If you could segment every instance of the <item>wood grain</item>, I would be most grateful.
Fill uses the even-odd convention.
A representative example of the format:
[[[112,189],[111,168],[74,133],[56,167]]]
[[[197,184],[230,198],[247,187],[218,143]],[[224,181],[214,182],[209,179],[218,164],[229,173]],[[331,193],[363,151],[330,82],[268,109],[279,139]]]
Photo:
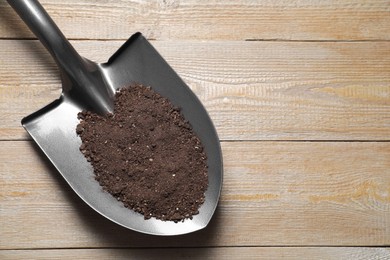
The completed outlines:
[[[100,216],[82,202],[67,185],[20,126],[20,119],[57,98],[61,91],[57,68],[44,49],[5,1],[0,2],[0,259],[170,259],[174,258],[207,259],[390,259],[390,74],[390,0],[316,0],[276,1],[230,0],[223,1],[177,0],[39,0],[81,54],[102,63],[135,31],[142,32],[197,94],[211,115],[222,141],[225,173],[224,187],[218,210],[208,228],[193,234],[177,237],[153,237],[126,230]],[[288,140],[311,141],[315,142],[292,142]]]
[[[377,246],[390,244],[390,143],[386,142],[228,142],[222,143],[224,159],[224,185],[219,207],[208,228],[196,233],[178,237],[155,237],[136,233],[122,228],[100,216],[82,202],[67,185],[32,143],[28,141],[2,141],[0,147],[1,162],[0,167],[0,218],[1,228],[0,249],[47,248],[142,247],[225,246],[276,246],[280,245],[309,246],[347,246],[368,245]]]
[[[283,0],[271,1],[234,0],[220,1],[214,0],[208,1],[188,0],[184,1],[174,0],[142,0],[96,0],[92,1],[69,0],[65,1],[41,0],[43,5],[69,39],[126,39],[134,32],[141,31],[149,38],[157,39],[232,40],[258,39],[267,40],[390,40],[390,2],[386,0],[364,0],[360,1],[352,0],[339,1],[335,0],[323,1],[309,0],[287,1]],[[19,38],[34,37],[7,4],[3,0],[0,4],[0,38]]]
[[[217,259],[265,259],[269,260],[276,259],[294,259],[298,260],[305,259],[329,259],[348,260],[352,259],[357,260],[369,259],[386,260],[390,258],[390,248],[365,248],[341,247],[335,248],[323,247],[315,248],[311,247],[305,248],[273,247],[242,248],[238,247],[236,248],[204,248],[190,249],[186,248],[162,249],[81,249],[51,250],[4,250],[0,251],[0,258],[12,260],[13,259],[48,259],[52,260],[61,259],[77,259],[81,260],[88,259],[114,259],[118,260],[137,259],[141,259],[145,260],[152,259],[165,259],[169,260],[174,259],[208,259],[212,260]]]
[[[152,43],[189,85],[202,101],[212,118],[222,140],[390,140],[390,42],[332,43],[310,42],[237,42],[160,41]],[[27,139],[25,133],[19,124],[22,118],[49,103],[60,95],[60,80],[54,63],[38,41],[28,41],[9,40],[0,42],[0,124],[0,139],[5,140]],[[101,42],[97,41],[73,41],[75,47],[85,56],[99,62],[104,62],[124,41]]]

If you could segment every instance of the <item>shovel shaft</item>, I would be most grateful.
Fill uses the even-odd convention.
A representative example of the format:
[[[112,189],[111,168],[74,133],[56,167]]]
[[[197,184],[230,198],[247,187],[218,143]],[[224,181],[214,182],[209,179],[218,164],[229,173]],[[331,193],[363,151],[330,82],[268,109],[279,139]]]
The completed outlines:
[[[50,53],[56,62],[60,69],[63,83],[63,91],[66,95],[71,97],[76,100],[81,100],[80,103],[87,104],[95,111],[103,114],[111,111],[112,106],[108,92],[101,79],[97,80],[97,69],[96,64],[80,56],[59,29],[38,1],[39,0],[7,0],[10,5],[17,13],[46,48]]]
[[[57,63],[67,74],[75,76],[76,68],[85,67],[85,62],[65,37],[47,13],[37,0],[6,0],[18,14],[30,29],[48,50]]]

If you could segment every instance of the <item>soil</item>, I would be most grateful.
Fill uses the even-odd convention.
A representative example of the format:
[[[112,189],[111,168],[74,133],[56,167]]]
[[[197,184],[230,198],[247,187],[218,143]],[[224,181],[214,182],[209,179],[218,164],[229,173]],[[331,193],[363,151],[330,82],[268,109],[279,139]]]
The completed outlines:
[[[173,106],[171,102],[148,87],[140,85],[135,85],[119,90],[115,96],[114,113],[103,116],[87,111],[80,112],[78,116],[80,121],[76,131],[81,138],[82,142],[80,150],[92,165],[96,179],[105,190],[114,196],[127,207],[144,215],[145,219],[154,218],[178,222],[196,215],[205,198],[204,194],[208,185],[206,155],[199,139],[181,113],[179,108]]]

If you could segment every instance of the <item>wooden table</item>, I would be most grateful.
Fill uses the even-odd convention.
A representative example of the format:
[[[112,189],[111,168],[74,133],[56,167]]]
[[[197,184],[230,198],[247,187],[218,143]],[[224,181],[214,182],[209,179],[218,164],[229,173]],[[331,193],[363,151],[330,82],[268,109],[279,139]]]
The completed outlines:
[[[61,89],[58,70],[49,55],[5,2],[0,3],[0,259],[7,259],[142,259],[171,259],[176,258],[213,259],[307,258],[338,259],[390,259],[390,223],[390,1],[362,0],[330,1],[300,0],[295,1],[211,0],[166,0],[162,1],[146,0],[41,0],[42,4],[82,55],[102,63],[134,32],[141,31],[197,94],[211,115],[220,136],[224,160],[224,186],[218,209],[211,223],[205,230],[181,237],[153,237],[126,230],[101,217],[79,199],[42,154],[20,125],[21,118],[49,103],[60,95]]]

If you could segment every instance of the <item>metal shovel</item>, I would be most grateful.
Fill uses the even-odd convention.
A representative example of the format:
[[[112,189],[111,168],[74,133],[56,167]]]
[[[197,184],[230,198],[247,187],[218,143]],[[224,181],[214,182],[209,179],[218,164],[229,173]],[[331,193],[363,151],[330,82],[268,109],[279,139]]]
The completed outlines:
[[[69,184],[76,193],[90,206],[102,215],[116,223],[125,227],[139,232],[157,235],[177,235],[193,232],[206,227],[212,217],[218,202],[221,189],[223,172],[221,151],[218,137],[212,122],[203,106],[193,93],[145,38],[139,32],[130,37],[118,51],[111,56],[107,63],[97,64],[80,56],[66,39],[37,0],[8,0],[8,2],[34,33],[51,54],[60,69],[63,90],[60,98],[36,112],[26,117],[22,121],[23,126]],[[92,167],[79,150],[81,142],[75,130],[78,123],[77,114],[84,109],[103,114],[113,111],[113,98],[115,91],[119,88],[127,86],[135,82],[152,87],[155,91],[168,98],[173,104],[182,108],[182,112],[191,125],[203,144],[208,158],[209,186],[205,195],[205,201],[199,210],[199,214],[194,216],[192,220],[177,223],[153,219],[145,220],[143,216],[126,208],[112,196],[104,191],[95,179]]]

